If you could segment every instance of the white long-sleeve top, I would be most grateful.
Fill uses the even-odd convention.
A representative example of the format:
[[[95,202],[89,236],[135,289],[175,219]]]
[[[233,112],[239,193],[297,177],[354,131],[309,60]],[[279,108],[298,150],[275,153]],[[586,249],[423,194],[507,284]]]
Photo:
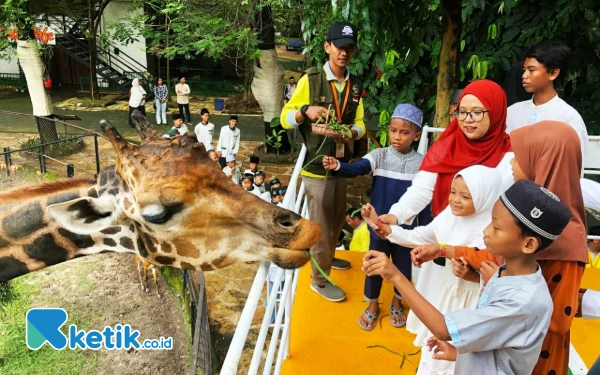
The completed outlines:
[[[239,167],[235,166],[233,170],[228,166],[227,166],[223,168],[223,171],[227,177],[232,179],[231,180],[237,185],[239,185],[239,183],[242,177]]]
[[[190,89],[188,84],[183,84],[179,83],[175,86],[175,90],[177,97],[177,103],[180,104],[189,104],[189,99]]]
[[[199,142],[203,144],[208,152],[213,149],[213,144],[212,146],[214,129],[214,124],[209,122],[205,125],[201,122],[195,126],[194,131]]]
[[[233,155],[237,154],[239,150],[240,140],[240,131],[236,126],[233,130],[228,126],[230,125],[226,125],[221,128],[219,139],[217,146],[216,151],[222,153],[222,157],[225,157],[229,155]]]
[[[507,108],[507,127],[506,132],[510,134],[513,130],[545,120],[565,122],[575,130],[580,140],[583,166],[586,166],[588,151],[588,134],[587,129],[583,120],[579,113],[557,95],[553,99],[541,105],[535,105],[532,99],[516,103]]]
[[[413,180],[411,185],[400,199],[398,203],[394,204],[390,209],[389,213],[396,216],[400,224],[406,223],[411,224],[414,217],[419,213],[431,202],[435,185],[437,178],[437,173],[424,171],[419,171]],[[515,153],[507,152],[496,168],[502,177],[503,191],[507,190],[514,182],[510,162]]]

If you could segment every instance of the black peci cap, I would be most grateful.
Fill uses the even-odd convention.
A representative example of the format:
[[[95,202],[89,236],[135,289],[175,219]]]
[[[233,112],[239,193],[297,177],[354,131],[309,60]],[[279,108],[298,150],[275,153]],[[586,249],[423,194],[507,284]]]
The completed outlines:
[[[571,213],[568,207],[565,206],[556,195],[547,189],[533,182],[526,180],[519,180],[510,187],[500,198],[509,211],[522,223],[534,232],[543,237],[552,241],[557,239],[569,222],[571,218]]]
[[[258,156],[252,155],[251,157],[250,155],[249,161],[250,163],[254,163],[258,164],[259,162],[259,158]]]
[[[236,115],[230,115],[230,118],[228,119],[233,120],[238,120],[238,116]]]
[[[347,44],[357,45],[357,31],[356,27],[352,24],[343,20],[342,22],[337,22],[331,25],[328,31],[327,36],[327,40],[333,43],[335,47],[340,48]]]

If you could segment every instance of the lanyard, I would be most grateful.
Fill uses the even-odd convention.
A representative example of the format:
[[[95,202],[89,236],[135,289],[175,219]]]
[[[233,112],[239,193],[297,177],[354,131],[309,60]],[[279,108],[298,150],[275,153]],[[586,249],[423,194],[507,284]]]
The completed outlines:
[[[350,79],[348,79],[345,86],[346,92],[341,112],[340,109],[340,105],[338,97],[338,92],[334,82],[330,81],[333,93],[335,103],[336,115],[337,119],[339,123],[342,123],[342,115],[345,111],[348,99],[350,88]]]

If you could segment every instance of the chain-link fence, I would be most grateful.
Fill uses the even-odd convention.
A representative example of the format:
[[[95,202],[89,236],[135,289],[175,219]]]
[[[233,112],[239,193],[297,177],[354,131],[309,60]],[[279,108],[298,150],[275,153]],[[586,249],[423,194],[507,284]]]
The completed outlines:
[[[11,112],[0,111],[0,175],[3,173],[8,176],[12,174],[40,174],[49,179],[64,177],[94,177],[101,168],[116,163],[116,154],[109,141],[101,135],[86,129],[59,120]]]
[[[192,360],[189,373],[191,375],[206,375],[213,374],[210,329],[208,320],[207,299],[205,288],[205,280],[202,272],[195,272],[193,277],[189,271],[184,270],[184,290],[189,296],[191,314],[190,319],[192,327],[192,336],[193,340],[192,347]]]

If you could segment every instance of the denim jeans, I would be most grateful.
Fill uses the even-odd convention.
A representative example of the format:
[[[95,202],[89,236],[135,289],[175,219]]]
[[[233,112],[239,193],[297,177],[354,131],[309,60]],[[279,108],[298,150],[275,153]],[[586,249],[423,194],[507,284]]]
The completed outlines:
[[[160,99],[155,99],[156,113],[156,121],[158,125],[163,124],[167,124],[166,115],[166,107],[167,105],[166,101],[161,103]]]

